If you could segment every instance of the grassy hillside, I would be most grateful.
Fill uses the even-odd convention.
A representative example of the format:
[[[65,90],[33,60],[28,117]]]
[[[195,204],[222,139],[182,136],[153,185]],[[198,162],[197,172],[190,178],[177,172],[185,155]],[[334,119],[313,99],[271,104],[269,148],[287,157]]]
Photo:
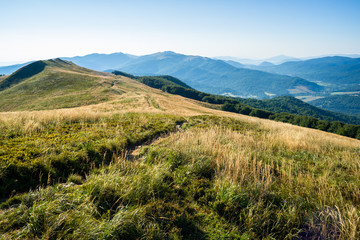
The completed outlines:
[[[111,74],[98,72],[80,67],[72,63],[59,59],[54,60],[40,61],[32,63],[20,69],[11,75],[0,81],[0,107],[3,111],[48,109],[70,107],[93,104],[109,100],[128,91],[126,82]],[[201,92],[193,89],[178,79],[170,76],[146,77],[138,77],[119,71],[114,71],[115,75],[120,76],[128,80],[132,79],[158,89],[185,97],[213,104],[222,104],[222,110],[235,112],[263,118],[267,118],[291,123],[307,127],[315,128],[340,134],[356,138],[360,138],[359,126],[348,126],[341,123],[334,125],[327,123],[320,122],[316,119],[299,118],[299,116],[291,115],[276,114],[276,112],[281,112],[292,113],[297,111],[298,114],[307,115],[324,120],[334,121],[334,120],[358,124],[355,118],[333,114],[298,102],[285,100],[285,106],[283,103],[268,101],[261,102],[261,110],[253,108],[237,100]],[[275,108],[275,112],[267,112],[262,109]],[[251,104],[255,101],[248,100]],[[134,85],[134,80],[130,85]]]
[[[268,100],[244,99],[236,98],[232,98],[210,94],[181,86],[160,76],[156,77],[138,77],[132,76],[132,78],[149,86],[160,89],[165,92],[179,95],[188,98],[216,105],[209,105],[209,107],[221,109],[225,111],[234,112],[261,118],[279,121],[330,132],[354,138],[360,139],[360,125],[352,125],[360,123],[359,117],[349,116],[344,114],[331,112],[320,109],[292,97],[280,97]]]
[[[15,110],[33,110],[72,107],[91,104],[111,99],[111,97],[121,92],[116,81],[111,75],[94,71],[80,67],[71,63],[58,59],[53,60],[39,61],[30,64],[20,69],[0,82],[0,111]]]
[[[18,131],[11,142],[23,145],[15,147],[21,153],[27,153],[26,146],[36,146],[40,152],[38,159],[51,171],[47,174],[30,170],[34,179],[44,179],[42,187],[21,195],[15,195],[1,205],[0,216],[0,231],[2,239],[39,239],[43,238],[90,239],[270,239],[298,238],[303,239],[357,239],[360,233],[358,188],[360,141],[300,127],[209,109],[183,98],[154,91],[147,92],[145,87],[145,92],[124,96],[119,101],[78,108],[27,113],[1,113],[1,120],[7,131],[11,129]],[[93,169],[87,175],[73,167],[80,155]],[[31,163],[18,155],[17,161],[22,170]],[[55,181],[59,165],[69,173]],[[40,145],[37,139],[46,136],[51,140],[47,143]],[[172,132],[157,139],[157,133]],[[1,171],[8,168],[9,164],[4,164]],[[110,158],[101,151],[112,153]],[[127,103],[133,106],[126,109]],[[146,99],[152,99],[155,105]]]
[[[72,65],[66,70],[62,67],[69,62],[47,61],[44,70],[17,83],[1,93],[39,79],[47,71],[51,73],[62,71],[77,76],[90,76],[96,86],[111,80],[122,94],[115,94],[107,101],[71,108],[34,111],[0,112],[0,239],[358,239],[360,235],[360,204],[358,191],[360,187],[360,141],[338,135],[263,119],[217,110],[217,106],[164,92],[123,76],[104,75]],[[164,82],[168,81],[177,86],[172,79],[152,79]],[[84,89],[97,89],[85,84]],[[53,85],[65,91],[59,84]]]
[[[114,154],[121,154],[127,148],[145,141],[160,134],[172,130],[181,119],[172,116],[160,115],[121,114],[100,118],[76,118],[59,122],[52,120],[46,123],[32,122],[27,122],[23,128],[15,125],[11,128],[3,126],[1,130],[0,141],[2,146],[0,167],[1,171],[0,178],[0,197],[4,197],[17,192],[23,192],[42,184],[49,184],[66,178],[72,173],[83,175],[87,174],[91,168],[95,168],[108,163],[112,160]]]

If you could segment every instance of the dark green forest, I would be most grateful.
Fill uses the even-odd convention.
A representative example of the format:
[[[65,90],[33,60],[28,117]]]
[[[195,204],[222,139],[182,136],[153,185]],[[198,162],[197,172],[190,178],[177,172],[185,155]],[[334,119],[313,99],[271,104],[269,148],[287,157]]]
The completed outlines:
[[[350,114],[355,116],[360,117],[360,96],[359,94],[357,95],[334,95],[324,98],[319,99],[312,101],[311,100],[311,104],[315,105],[315,106],[330,110],[330,111],[334,111],[341,112],[346,114]]]

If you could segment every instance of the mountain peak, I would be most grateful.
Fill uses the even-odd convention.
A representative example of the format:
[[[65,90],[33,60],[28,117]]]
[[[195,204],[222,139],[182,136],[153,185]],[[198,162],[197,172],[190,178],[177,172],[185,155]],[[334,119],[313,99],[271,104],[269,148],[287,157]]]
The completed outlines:
[[[46,68],[48,67],[53,68],[62,68],[76,70],[78,71],[83,69],[83,68],[76,65],[69,61],[63,60],[59,58],[54,58],[56,59],[41,60],[33,62],[19,69],[9,76],[3,81],[0,84],[0,91],[10,87],[19,83],[26,79],[30,78],[42,72]],[[89,70],[87,71],[91,71],[93,70]]]

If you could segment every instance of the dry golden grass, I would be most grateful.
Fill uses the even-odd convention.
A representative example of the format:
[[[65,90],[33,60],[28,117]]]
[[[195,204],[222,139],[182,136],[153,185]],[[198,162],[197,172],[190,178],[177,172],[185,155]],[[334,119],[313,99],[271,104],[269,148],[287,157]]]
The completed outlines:
[[[277,223],[269,222],[281,237],[281,231],[287,232],[287,226],[306,231],[321,239],[339,238],[344,239],[358,239],[360,235],[360,141],[334,134],[278,122],[217,110],[204,103],[169,94],[149,87],[129,78],[103,73],[83,71],[77,68],[77,72],[67,71],[69,73],[96,78],[101,85],[111,90],[109,94],[109,101],[91,105],[71,108],[37,111],[5,112],[0,113],[0,130],[17,129],[27,134],[45,129],[50,125],[60,125],[64,123],[98,121],[88,132],[88,137],[100,129],[105,129],[109,122],[100,120],[114,115],[132,112],[137,113],[161,113],[183,117],[188,120],[189,126],[194,120],[193,116],[204,115],[227,117],[232,118],[225,124],[193,125],[186,130],[178,128],[179,131],[156,141],[147,148],[159,148],[161,153],[174,152],[185,156],[189,161],[187,171],[179,171],[174,174],[174,179],[178,173],[183,179],[200,162],[209,160],[216,177],[207,180],[212,181],[208,190],[214,190],[215,198],[208,207],[214,207],[222,190],[227,197],[231,196],[242,197],[245,193],[251,203],[246,206],[242,216],[242,223],[250,232],[257,227],[268,228],[261,225],[263,221],[272,221],[272,214],[285,221]],[[138,202],[139,189],[147,192],[151,184],[155,185],[162,180],[163,176],[172,171],[167,165],[167,155],[157,166],[139,161],[128,161],[123,151],[122,155],[114,158],[113,166],[103,169],[101,174],[89,174],[87,185],[100,185],[99,190],[113,189],[120,196],[136,195],[134,202]],[[145,126],[149,120],[147,116],[139,115],[136,122],[129,122],[129,129],[138,129],[137,124]],[[239,129],[231,128],[231,121],[240,121],[244,127]],[[274,206],[265,201],[268,196],[275,198],[274,202],[279,201],[279,206]],[[142,155],[144,149],[138,148],[131,154]],[[122,175],[120,169],[130,167],[127,173]],[[89,229],[97,224],[88,224]],[[174,187],[179,188],[178,184],[175,180]],[[91,205],[93,200],[89,200],[87,206]],[[94,216],[90,215],[83,219],[89,219]],[[199,181],[195,176],[193,182]],[[265,236],[264,232],[257,236]],[[76,93],[69,93],[72,97]],[[78,175],[80,183],[82,178]],[[185,187],[183,191],[190,190]],[[234,199],[235,205],[239,203]]]
[[[264,120],[257,120],[251,119],[247,122],[256,122],[258,131],[250,130],[241,132],[221,127],[201,128],[192,129],[186,132],[176,133],[159,143],[175,150],[184,152],[189,156],[194,156],[193,161],[197,161],[197,157],[205,155],[211,158],[216,170],[218,189],[223,185],[229,183],[242,189],[250,189],[255,187],[265,194],[275,190],[294,198],[301,197],[317,204],[317,209],[324,209],[312,217],[309,226],[309,231],[322,232],[322,237],[326,238],[333,231],[340,231],[341,239],[357,239],[360,225],[360,212],[357,204],[360,200],[360,194],[358,176],[360,176],[360,141],[315,130]],[[289,209],[289,211],[298,211],[299,209]]]
[[[281,154],[285,152],[302,152],[311,153],[319,159],[325,168],[330,171],[340,164],[348,167],[355,174],[360,174],[360,161],[359,157],[360,141],[353,139],[321,131],[253,117],[206,108],[199,102],[168,94],[159,90],[153,89],[126,77],[119,77],[122,83],[117,86],[125,93],[108,102],[75,108],[39,111],[10,112],[0,113],[0,124],[5,128],[20,127],[26,132],[37,131],[47,124],[68,121],[93,120],[112,115],[127,112],[164,113],[186,117],[198,115],[210,115],[231,117],[253,125],[262,130],[260,134],[256,134],[251,130],[241,133],[227,129],[216,128],[208,130],[194,130],[182,134],[177,144],[190,149],[199,146],[196,150],[206,152],[215,157],[215,163],[218,169],[222,169],[222,176],[232,181],[242,184],[249,180],[260,183],[266,188],[272,184],[274,171],[279,172],[282,177],[284,185],[292,186],[295,182],[299,183],[313,181],[320,186],[328,184],[327,178],[332,174],[326,173],[322,178],[313,179],[315,174],[299,172],[294,175],[294,169],[299,168],[299,163],[285,158]],[[270,161],[262,160],[262,155],[270,156]],[[323,193],[325,198],[329,199],[326,193]],[[193,144],[201,141],[200,145]],[[356,195],[359,190],[354,189]],[[180,136],[172,137],[178,139]]]
[[[354,147],[358,147],[360,143],[359,140],[352,139],[338,135],[312,129],[296,126],[289,124],[232,113],[209,108],[201,102],[165,93],[159,90],[148,87],[134,80],[120,76],[121,84],[114,85],[116,89],[126,92],[115,97],[110,101],[98,104],[72,108],[38,111],[6,112],[0,113],[0,123],[5,124],[14,124],[19,126],[43,124],[50,121],[69,121],[83,119],[93,119],[120,113],[129,112],[165,113],[184,117],[200,115],[210,115],[231,117],[252,124],[258,125],[262,128],[270,130],[274,136],[268,136],[274,140],[271,144],[278,144],[276,139],[281,139],[286,146],[292,148],[310,147],[323,149],[326,144],[331,143],[339,146]],[[151,101],[155,102],[158,107],[152,105]],[[312,144],[315,140],[316,144]]]
[[[249,195],[257,191],[255,204],[249,207],[249,212],[244,224],[251,227],[256,216],[260,214],[259,218],[268,219],[266,214],[273,214],[271,207],[265,206],[263,198],[271,194],[279,197],[283,202],[278,214],[290,222],[306,222],[307,226],[293,226],[291,227],[306,229],[310,233],[314,232],[324,239],[331,239],[332,235],[344,239],[359,239],[360,215],[360,141],[334,134],[296,126],[208,108],[202,103],[156,90],[124,77],[116,77],[120,81],[112,87],[124,93],[114,96],[109,102],[73,108],[38,111],[8,112],[0,113],[0,128],[19,128],[25,132],[35,132],[44,128],[49,124],[96,120],[116,114],[131,112],[144,113],[162,113],[184,117],[190,121],[192,116],[205,115],[231,117],[233,121],[240,121],[244,123],[244,129],[236,130],[223,126],[193,127],[185,131],[179,131],[156,141],[153,145],[168,150],[182,153],[190,158],[191,164],[195,165],[200,159],[210,159],[212,166],[215,170],[214,189],[219,192],[223,189],[239,189]],[[147,122],[147,117],[139,117],[138,122]],[[120,157],[121,162],[113,164],[125,164],[124,157]],[[156,173],[162,176],[166,168],[162,169]],[[142,166],[140,161],[131,164]],[[313,213],[310,209],[318,209]],[[117,173],[114,177],[119,177]]]
[[[270,128],[274,126],[267,126],[259,135],[252,131],[240,132],[216,127],[209,129],[197,129],[173,135],[171,140],[179,146],[184,146],[188,149],[197,149],[193,151],[201,151],[208,152],[211,156],[216,156],[215,161],[217,168],[225,172],[225,176],[229,177],[234,181],[238,182],[238,178],[243,179],[248,178],[248,173],[252,172],[253,178],[257,178],[261,176],[267,181],[273,178],[269,175],[269,169],[264,165],[263,173],[259,174],[259,167],[261,167],[261,152],[277,158],[281,161],[283,160],[278,155],[283,152],[305,152],[316,155],[323,161],[332,160],[326,166],[331,169],[331,163],[334,164],[334,159],[339,159],[341,163],[351,167],[352,170],[360,173],[360,159],[358,154],[360,151],[360,146],[359,141],[334,135],[317,131],[298,128],[292,128],[295,126],[286,126],[290,128]],[[281,167],[286,168],[279,171],[291,178],[291,166],[287,166],[287,162],[282,162]],[[269,166],[273,169],[280,166]]]
[[[79,107],[49,110],[35,111],[0,112],[0,123],[4,126],[8,127],[13,126],[29,129],[36,129],[42,125],[52,122],[75,121],[96,119],[108,116],[127,112],[164,113],[180,116],[190,116],[202,114],[212,114],[213,110],[205,107],[195,101],[185,99],[185,98],[164,93],[162,91],[150,88],[132,79],[121,77],[121,84],[114,85],[114,89],[123,91],[123,94],[112,97],[111,101],[97,104]]]

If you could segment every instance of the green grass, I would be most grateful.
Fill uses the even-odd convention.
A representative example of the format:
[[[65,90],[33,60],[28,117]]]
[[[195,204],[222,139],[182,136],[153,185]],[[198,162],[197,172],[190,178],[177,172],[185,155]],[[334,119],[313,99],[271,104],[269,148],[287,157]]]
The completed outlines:
[[[18,71],[4,80],[9,82],[6,85],[4,82],[4,88],[0,90],[0,111],[29,110],[37,110],[73,107],[87,105],[102,102],[110,99],[113,96],[123,93],[113,88],[114,85],[122,85],[118,80],[115,84],[115,78],[105,78],[105,74],[82,68],[73,64],[59,60],[49,60],[36,62]],[[41,64],[41,71],[32,71],[31,66],[37,63]]]
[[[33,188],[41,184],[45,185],[66,179],[69,174],[76,173],[83,175],[89,172],[90,169],[101,165],[110,163],[114,156],[118,156],[128,148],[142,143],[159,135],[171,131],[181,119],[179,118],[163,115],[139,114],[124,114],[110,117],[97,119],[71,122],[51,122],[41,126],[38,124],[34,123],[24,127],[20,126],[10,128],[4,126],[0,134],[0,144],[2,147],[0,151],[0,196],[4,197],[12,193],[26,191],[31,187]]]
[[[0,121],[0,197],[0,239],[360,239],[360,227],[360,148],[359,141],[299,127],[238,115],[243,121],[228,117],[202,116],[185,117],[150,113],[111,113],[116,108],[132,109],[138,104],[146,110],[160,109],[166,111],[165,105],[149,91],[145,93],[136,84],[78,67],[62,60],[46,61],[45,69],[39,73],[33,71],[29,73],[17,72],[10,82],[13,86],[0,92],[0,109],[48,109],[78,106],[105,101],[114,94],[121,94],[125,91],[132,91],[142,98],[132,96],[102,105],[105,109],[89,107],[51,111],[12,113],[2,113]],[[15,76],[28,76],[23,82]],[[183,109],[179,108],[177,114],[182,115]]]
[[[69,175],[66,183],[57,184],[12,197],[0,207],[0,233],[4,239],[231,239],[358,239],[360,222],[358,190],[360,186],[358,178],[360,148],[357,144],[342,143],[327,139],[310,131],[311,135],[303,135],[290,125],[279,129],[266,128],[259,124],[247,123],[230,118],[209,116],[201,116],[179,119],[164,115],[142,114],[132,114],[91,122],[65,124],[48,131],[48,135],[59,131],[64,132],[61,145],[63,150],[73,149],[72,155],[80,151],[81,134],[86,136],[94,150],[103,144],[103,139],[113,139],[120,128],[126,137],[116,142],[115,146],[124,146],[125,139],[136,145],[153,136],[162,129],[171,129],[182,120],[182,127],[169,136],[144,146],[134,152],[135,158],[128,158],[124,155],[109,165],[94,169],[85,176],[74,174]],[[73,143],[67,144],[69,138],[80,138]],[[99,124],[100,128],[93,126]]]

